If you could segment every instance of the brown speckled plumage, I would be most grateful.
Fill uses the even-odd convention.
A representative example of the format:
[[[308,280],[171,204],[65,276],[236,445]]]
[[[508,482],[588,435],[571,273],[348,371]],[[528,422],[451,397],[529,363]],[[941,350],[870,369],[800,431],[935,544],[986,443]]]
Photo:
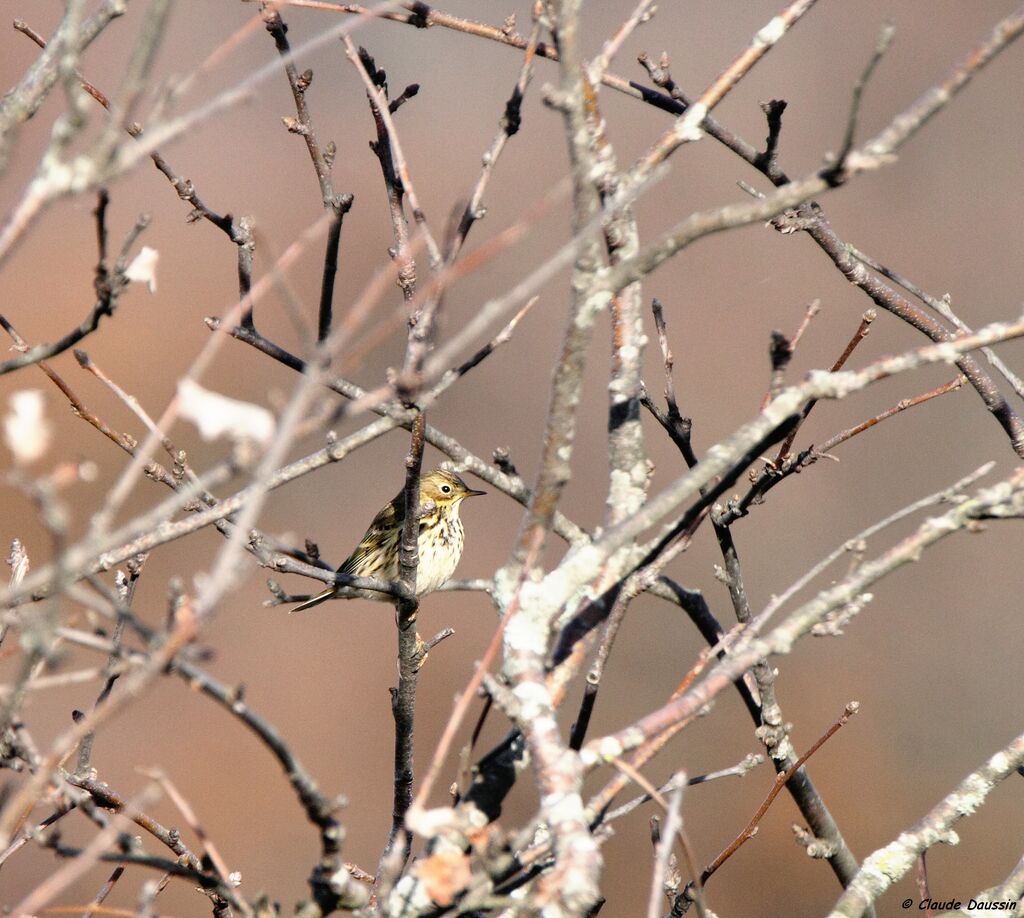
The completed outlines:
[[[436,469],[420,479],[420,509],[425,512],[420,521],[418,543],[419,557],[415,591],[419,595],[435,590],[451,577],[460,559],[464,545],[464,529],[459,514],[459,506],[466,497],[484,494],[468,487],[458,475],[442,469]],[[393,581],[400,576],[399,547],[405,516],[404,491],[400,491],[375,517],[354,551],[337,570],[341,573]],[[331,587],[294,607],[292,612],[307,609],[337,595],[352,596],[376,600],[391,601],[387,595],[374,591]]]

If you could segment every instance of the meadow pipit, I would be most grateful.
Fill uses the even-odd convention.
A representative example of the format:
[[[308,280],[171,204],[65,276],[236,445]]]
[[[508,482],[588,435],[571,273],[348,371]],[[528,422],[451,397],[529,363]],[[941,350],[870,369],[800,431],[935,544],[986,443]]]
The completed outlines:
[[[460,559],[464,545],[464,528],[459,516],[460,503],[467,497],[486,493],[468,487],[459,476],[442,469],[436,469],[420,479],[419,503],[422,515],[419,524],[416,592],[418,596],[436,589],[451,577]],[[399,548],[405,516],[404,490],[400,493],[377,514],[354,551],[338,569],[339,573],[396,581],[400,576]],[[392,601],[387,594],[369,590],[356,590],[344,587],[331,587],[292,608],[292,612],[307,609],[337,595],[351,596],[384,601]]]

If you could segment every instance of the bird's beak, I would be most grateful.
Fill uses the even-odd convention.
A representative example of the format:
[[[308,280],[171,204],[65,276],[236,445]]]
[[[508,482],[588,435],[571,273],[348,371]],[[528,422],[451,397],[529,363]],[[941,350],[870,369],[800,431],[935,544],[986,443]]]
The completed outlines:
[[[487,492],[479,490],[467,489],[466,492],[466,496],[481,496],[486,495]]]

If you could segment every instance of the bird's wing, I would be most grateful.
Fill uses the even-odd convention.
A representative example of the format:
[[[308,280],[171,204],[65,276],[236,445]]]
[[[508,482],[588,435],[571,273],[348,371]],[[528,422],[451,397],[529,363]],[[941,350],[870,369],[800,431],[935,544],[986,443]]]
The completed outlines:
[[[377,514],[371,523],[368,532],[384,529],[390,529],[403,523],[405,515],[404,489]]]
[[[368,556],[379,550],[383,534],[393,530],[402,525],[405,516],[404,493],[400,493],[376,515],[357,547],[338,569],[338,573],[348,573],[353,574],[361,570],[365,571],[365,561]]]
[[[374,576],[375,572],[366,572],[365,559],[375,553],[380,554],[381,538],[382,534],[401,526],[405,516],[404,489],[376,515],[357,547],[336,571],[340,573],[353,574],[362,571],[364,576]],[[314,607],[338,594],[338,587],[330,587],[292,608],[290,612],[302,611]]]

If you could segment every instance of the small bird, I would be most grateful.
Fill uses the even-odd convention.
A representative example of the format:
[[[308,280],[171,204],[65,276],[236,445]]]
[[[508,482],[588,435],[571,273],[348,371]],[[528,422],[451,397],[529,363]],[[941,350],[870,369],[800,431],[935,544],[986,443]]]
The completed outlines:
[[[467,497],[483,495],[487,492],[470,489],[458,475],[439,468],[420,478],[419,505],[423,514],[419,522],[416,596],[435,590],[451,577],[460,559],[464,545],[464,529],[459,514],[460,503]],[[405,516],[404,489],[376,515],[356,548],[336,572],[393,581],[400,578],[400,544]],[[333,586],[294,607],[292,612],[308,609],[338,595],[385,601],[391,601],[387,594],[341,586]]]

